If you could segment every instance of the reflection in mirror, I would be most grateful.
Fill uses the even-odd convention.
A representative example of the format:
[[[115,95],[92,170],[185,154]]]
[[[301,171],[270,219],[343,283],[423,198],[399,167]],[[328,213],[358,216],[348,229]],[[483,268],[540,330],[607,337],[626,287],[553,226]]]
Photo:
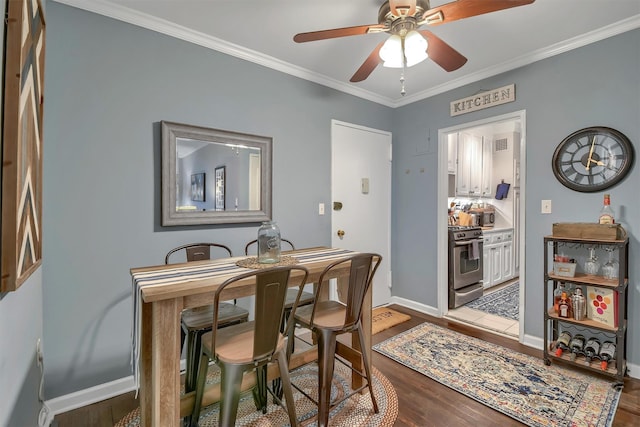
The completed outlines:
[[[162,225],[186,225],[255,222],[269,220],[271,216],[271,138],[162,121],[163,152],[162,165],[163,207],[163,218]]]

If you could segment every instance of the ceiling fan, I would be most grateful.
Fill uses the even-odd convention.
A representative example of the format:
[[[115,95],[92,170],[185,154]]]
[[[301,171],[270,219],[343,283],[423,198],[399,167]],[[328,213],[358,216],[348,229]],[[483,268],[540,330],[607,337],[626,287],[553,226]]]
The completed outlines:
[[[381,62],[386,67],[403,68],[417,64],[428,57],[449,73],[465,65],[467,59],[452,47],[428,30],[418,30],[422,25],[434,26],[470,17],[533,3],[536,0],[458,0],[431,9],[429,0],[386,0],[380,8],[378,15],[378,24],[374,24],[308,32],[296,34],[292,40],[299,43],[350,36],[385,32],[391,34],[388,39],[379,43],[351,78],[350,82],[359,82],[365,80]],[[401,92],[404,96],[404,77],[400,77],[403,87]]]

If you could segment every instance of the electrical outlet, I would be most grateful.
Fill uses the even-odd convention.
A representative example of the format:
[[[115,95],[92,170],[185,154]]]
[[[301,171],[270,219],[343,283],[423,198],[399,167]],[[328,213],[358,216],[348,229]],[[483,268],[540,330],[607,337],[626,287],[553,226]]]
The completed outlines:
[[[545,214],[549,214],[552,213],[552,201],[550,200],[542,200],[541,205],[541,213]]]

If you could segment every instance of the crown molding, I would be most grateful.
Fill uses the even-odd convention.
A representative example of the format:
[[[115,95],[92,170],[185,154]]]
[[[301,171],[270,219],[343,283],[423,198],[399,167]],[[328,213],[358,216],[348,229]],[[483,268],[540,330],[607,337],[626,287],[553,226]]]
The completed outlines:
[[[386,106],[394,108],[407,105],[489,77],[508,71],[632,30],[640,28],[640,13],[618,22],[513,59],[417,93],[396,100],[361,89],[345,82],[330,78],[315,72],[223,40],[129,8],[102,0],[50,0],[98,14],[157,32],[207,48],[312,82],[364,99]]]

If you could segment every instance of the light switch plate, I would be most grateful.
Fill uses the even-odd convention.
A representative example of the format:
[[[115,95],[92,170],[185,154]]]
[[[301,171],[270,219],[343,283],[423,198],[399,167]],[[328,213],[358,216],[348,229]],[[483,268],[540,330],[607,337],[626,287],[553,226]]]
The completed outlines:
[[[319,203],[318,210],[318,214],[320,215],[324,215],[325,213],[325,207],[324,203]]]
[[[542,200],[541,205],[541,213],[545,214],[549,214],[552,213],[552,201],[550,200]]]

